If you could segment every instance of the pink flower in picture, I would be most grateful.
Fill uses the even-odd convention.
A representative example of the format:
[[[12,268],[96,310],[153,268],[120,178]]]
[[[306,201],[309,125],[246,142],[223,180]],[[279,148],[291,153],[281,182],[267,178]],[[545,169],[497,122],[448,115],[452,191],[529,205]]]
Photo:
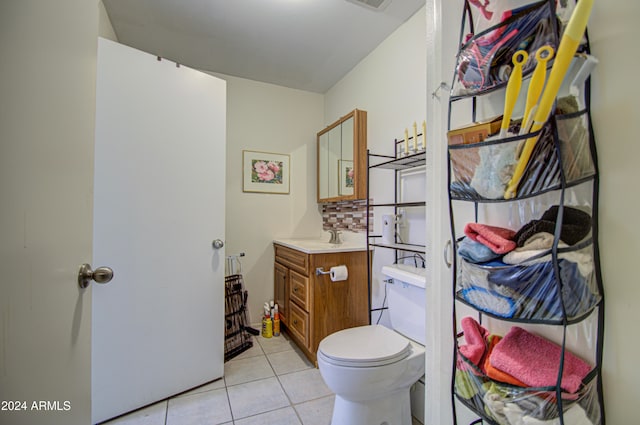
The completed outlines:
[[[254,161],[253,167],[256,173],[260,174],[265,172],[268,170],[268,166],[266,162],[265,161],[257,160],[259,161]]]
[[[268,182],[272,181],[275,177],[275,175],[273,171],[269,169],[268,168],[265,172],[261,173],[258,174],[258,177],[261,181]]]
[[[254,183],[283,184],[283,174],[282,176],[283,163],[279,161],[272,161],[260,159],[253,159],[252,164],[251,181]]]
[[[272,173],[277,173],[279,172],[281,168],[279,164],[275,162],[271,161],[267,164],[267,165],[270,170],[274,172]]]
[[[348,189],[354,187],[354,178],[355,172],[353,167],[346,167],[346,178],[345,185]]]

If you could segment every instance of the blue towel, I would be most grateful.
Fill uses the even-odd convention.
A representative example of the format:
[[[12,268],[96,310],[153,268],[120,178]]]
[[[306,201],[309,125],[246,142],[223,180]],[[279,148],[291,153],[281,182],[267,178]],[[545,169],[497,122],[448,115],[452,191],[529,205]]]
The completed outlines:
[[[556,281],[552,262],[543,262],[526,266],[515,266],[491,271],[487,278],[489,282],[507,287],[530,302],[523,302],[520,317],[525,318],[550,320],[563,318],[559,287],[561,283]],[[567,317],[572,318],[585,313],[597,303],[600,298],[591,293],[588,283],[580,273],[577,264],[560,258],[558,263],[562,285],[562,297]]]
[[[465,236],[458,245],[458,254],[467,261],[473,263],[482,263],[496,259],[501,257],[501,255],[495,253],[489,248],[483,244],[475,241]]]
[[[460,293],[461,297],[469,303],[483,311],[494,315],[498,317],[511,318],[516,315],[517,307],[516,302],[511,298],[480,287],[472,287],[463,289]]]

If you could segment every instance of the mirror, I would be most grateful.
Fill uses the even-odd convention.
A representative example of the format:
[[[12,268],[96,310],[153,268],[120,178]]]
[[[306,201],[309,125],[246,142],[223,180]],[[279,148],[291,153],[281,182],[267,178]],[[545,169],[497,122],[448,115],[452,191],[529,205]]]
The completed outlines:
[[[317,178],[318,202],[323,203],[366,198],[366,141],[367,115],[366,111],[356,109],[332,124],[317,134]]]

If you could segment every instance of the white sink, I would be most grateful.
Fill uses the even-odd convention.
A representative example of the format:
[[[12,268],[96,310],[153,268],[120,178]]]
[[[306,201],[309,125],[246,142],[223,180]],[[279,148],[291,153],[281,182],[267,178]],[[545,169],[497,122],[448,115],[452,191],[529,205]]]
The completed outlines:
[[[355,251],[364,251],[367,249],[365,243],[358,241],[345,241],[339,244],[334,244],[330,243],[326,240],[316,239],[278,239],[273,241],[275,243],[310,254],[317,253],[346,252]]]

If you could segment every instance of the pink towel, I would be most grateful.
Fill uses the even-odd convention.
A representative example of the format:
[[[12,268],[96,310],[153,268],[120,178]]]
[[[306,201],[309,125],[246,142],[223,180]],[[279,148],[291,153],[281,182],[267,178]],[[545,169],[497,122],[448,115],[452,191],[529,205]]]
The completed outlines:
[[[557,382],[558,373],[561,351],[561,347],[539,336],[532,334],[521,328],[514,326],[493,349],[490,358],[490,362],[492,366],[508,374],[529,386],[535,387],[554,386]],[[590,365],[570,352],[565,351],[564,364],[561,386],[563,390],[574,393],[579,389],[582,381],[592,369]]]
[[[465,345],[461,345],[459,348],[460,353],[472,362],[479,367],[481,367],[483,358],[488,348],[487,337],[489,336],[489,332],[474,319],[471,317],[464,317],[461,321],[461,326],[464,333]]]
[[[517,244],[513,240],[517,232],[509,229],[493,226],[477,223],[469,223],[465,226],[464,231],[465,235],[477,242],[481,243],[489,248],[496,254],[505,254],[515,249]]]

